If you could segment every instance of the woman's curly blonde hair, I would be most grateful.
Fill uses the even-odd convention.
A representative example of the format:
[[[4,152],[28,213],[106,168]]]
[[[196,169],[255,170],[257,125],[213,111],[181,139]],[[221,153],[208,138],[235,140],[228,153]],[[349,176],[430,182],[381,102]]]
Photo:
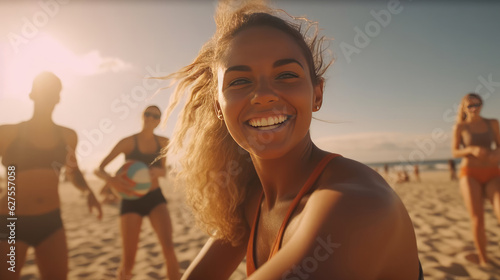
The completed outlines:
[[[258,180],[253,164],[247,151],[243,150],[231,137],[224,122],[217,117],[215,106],[217,98],[217,69],[233,37],[244,29],[255,26],[268,26],[279,29],[293,37],[303,51],[309,66],[313,83],[323,80],[323,75],[333,60],[324,64],[323,55],[325,49],[322,45],[326,38],[318,36],[317,24],[302,18],[292,18],[283,12],[269,8],[264,1],[220,1],[215,15],[216,33],[201,49],[194,61],[177,72],[163,78],[172,80],[176,86],[171,98],[166,114],[168,118],[174,109],[185,99],[185,104],[182,109],[171,141],[165,151],[182,154],[180,161],[181,167],[177,175],[186,189],[186,197],[188,204],[192,207],[199,226],[214,238],[226,240],[234,245],[240,244],[249,230],[244,214],[245,202],[249,192],[249,184]],[[278,15],[288,16],[288,20],[281,19]]]

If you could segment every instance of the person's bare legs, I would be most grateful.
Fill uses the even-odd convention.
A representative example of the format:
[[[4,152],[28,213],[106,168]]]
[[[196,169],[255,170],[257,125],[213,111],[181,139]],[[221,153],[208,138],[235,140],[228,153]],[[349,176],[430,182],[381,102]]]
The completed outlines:
[[[120,223],[122,242],[122,258],[120,266],[118,273],[118,280],[130,280],[132,276],[132,272],[135,262],[135,258],[138,246],[139,238],[142,222],[142,218],[139,214],[133,213],[127,213],[120,216]]]
[[[172,280],[176,280],[180,279],[180,275],[178,261],[176,257],[173,243],[172,230],[172,225],[169,212],[167,207],[165,203],[162,203],[154,208],[149,215],[150,221],[159,239],[166,262],[168,279]]]
[[[485,188],[486,192],[486,194],[488,198],[492,204],[494,212],[500,226],[500,177],[496,177],[496,178],[487,183]]]
[[[67,279],[68,269],[68,250],[64,228],[61,227],[35,247],[35,251],[36,261],[42,280],[63,280]]]
[[[462,195],[466,206],[469,212],[471,218],[472,226],[472,230],[474,242],[478,253],[480,265],[486,265],[488,260],[486,254],[486,239],[484,219],[484,215],[483,192],[481,184],[476,180],[470,177],[465,176],[460,179],[459,183]]]
[[[29,247],[26,243],[16,240],[16,244],[8,244],[8,239],[6,240],[0,240],[0,279],[11,279],[16,280],[20,279],[20,273],[25,261],[27,250]],[[10,253],[10,249],[11,245],[15,247],[15,265],[14,272],[7,269],[11,266],[8,262],[11,257],[6,255]]]

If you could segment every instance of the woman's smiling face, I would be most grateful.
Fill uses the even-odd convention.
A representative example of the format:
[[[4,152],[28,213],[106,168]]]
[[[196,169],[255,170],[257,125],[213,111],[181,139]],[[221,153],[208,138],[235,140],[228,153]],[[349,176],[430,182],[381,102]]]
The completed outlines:
[[[235,36],[230,44],[224,60],[220,62],[218,70],[218,105],[222,112],[226,126],[235,141],[242,147],[255,156],[262,158],[274,158],[282,156],[300,143],[308,133],[313,111],[317,106],[321,106],[323,82],[313,83],[308,63],[301,49],[291,36],[275,28],[264,26],[256,26],[241,31]]]

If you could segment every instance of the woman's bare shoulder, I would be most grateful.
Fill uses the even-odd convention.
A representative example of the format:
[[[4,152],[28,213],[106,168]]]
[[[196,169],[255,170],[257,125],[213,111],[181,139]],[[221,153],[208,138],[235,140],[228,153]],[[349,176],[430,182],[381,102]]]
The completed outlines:
[[[77,137],[77,135],[76,131],[70,128],[58,125],[57,126],[58,128],[61,132],[64,138],[74,140],[72,141],[76,141]]]
[[[121,139],[117,144],[118,145],[133,146],[135,144],[136,138],[136,134],[128,136],[127,136]]]
[[[162,147],[166,147],[167,146],[169,142],[169,138],[161,136],[157,136]]]
[[[392,190],[385,180],[374,170],[366,165],[351,159],[343,157],[338,157],[330,162],[326,167],[319,179],[318,184],[318,188],[335,190],[352,191],[355,193],[362,192],[380,192],[384,193],[390,190]]]
[[[461,122],[459,123],[455,123],[453,126],[453,130],[456,131],[460,131],[464,129],[465,127],[466,129],[466,123]]]
[[[0,128],[0,136],[1,134],[0,141],[0,154],[3,154],[3,152],[16,138],[18,134],[20,124],[9,124],[5,125],[1,125]]]
[[[386,254],[393,255],[405,244],[415,244],[413,226],[407,211],[402,202],[397,195],[379,174],[364,164],[345,158],[341,158],[330,163],[318,183],[318,187],[310,196],[303,210],[303,217],[300,227],[308,232],[307,236],[331,236],[333,241],[331,241],[342,245],[338,248],[339,257],[345,254],[354,257],[359,260],[354,263],[348,263],[344,265],[356,267],[356,263],[375,262],[382,251]]]
[[[19,129],[20,123],[18,124],[12,124],[0,125],[0,133],[2,136],[3,137],[16,136]]]
[[[321,208],[315,207],[315,211],[324,211],[323,216],[338,219],[345,220],[345,226],[351,225],[355,227],[359,223],[371,224],[375,226],[390,227],[391,223],[387,223],[391,217],[396,218],[401,214],[407,214],[400,199],[389,185],[379,174],[369,167],[356,161],[346,158],[341,158],[331,162],[326,168],[318,182],[318,187],[311,195],[304,210],[308,208],[307,204],[318,205],[325,205]]]

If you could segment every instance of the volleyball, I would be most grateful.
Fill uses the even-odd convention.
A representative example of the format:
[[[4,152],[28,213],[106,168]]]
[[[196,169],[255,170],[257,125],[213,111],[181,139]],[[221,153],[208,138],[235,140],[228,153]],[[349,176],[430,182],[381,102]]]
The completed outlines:
[[[151,187],[151,179],[148,166],[144,163],[140,161],[129,160],[117,171],[116,176],[125,180],[133,186],[129,189],[134,193],[130,194],[126,194],[121,192],[118,192],[123,199],[134,200],[146,195]]]

